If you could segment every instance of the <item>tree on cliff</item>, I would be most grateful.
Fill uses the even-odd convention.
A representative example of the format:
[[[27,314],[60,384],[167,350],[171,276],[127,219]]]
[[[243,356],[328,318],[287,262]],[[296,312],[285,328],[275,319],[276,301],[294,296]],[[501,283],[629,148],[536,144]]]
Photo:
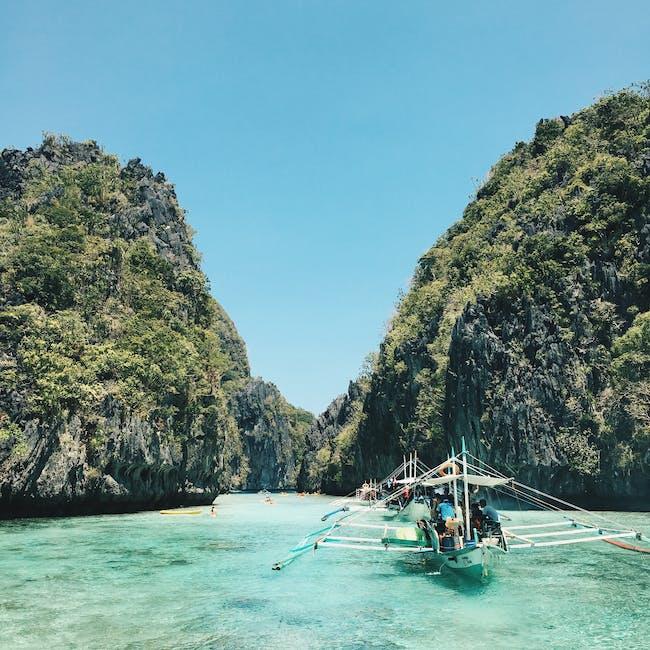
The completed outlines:
[[[354,420],[330,427],[325,444],[320,434],[311,435],[305,459],[310,464],[324,443],[329,451],[326,469],[303,468],[302,476],[312,476],[312,485],[345,492],[366,476],[385,474],[406,449],[419,448],[421,457],[433,462],[464,434],[477,454],[537,484],[553,481],[560,492],[577,495],[622,493],[647,496],[649,471],[647,327],[650,304],[650,100],[646,86],[609,95],[570,117],[540,120],[531,142],[520,142],[496,164],[463,215],[418,262],[410,289],[401,300],[381,349],[367,389],[355,394]]]
[[[221,487],[245,483],[254,459],[247,458],[232,402],[251,380],[245,347],[231,320],[212,297],[172,184],[135,159],[124,166],[92,142],[78,143],[48,135],[40,147],[24,151],[4,150],[0,156],[0,502],[7,513],[116,509],[177,501],[210,501]],[[276,409],[287,415],[271,433],[283,440],[297,434],[296,412],[278,393]],[[292,482],[295,459],[284,446],[274,474],[280,481]]]

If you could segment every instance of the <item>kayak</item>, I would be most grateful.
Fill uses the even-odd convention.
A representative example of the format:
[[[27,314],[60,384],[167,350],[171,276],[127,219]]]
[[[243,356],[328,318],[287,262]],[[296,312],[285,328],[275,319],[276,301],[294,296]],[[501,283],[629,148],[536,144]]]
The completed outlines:
[[[202,514],[202,510],[161,510],[160,513],[162,515],[198,515]]]

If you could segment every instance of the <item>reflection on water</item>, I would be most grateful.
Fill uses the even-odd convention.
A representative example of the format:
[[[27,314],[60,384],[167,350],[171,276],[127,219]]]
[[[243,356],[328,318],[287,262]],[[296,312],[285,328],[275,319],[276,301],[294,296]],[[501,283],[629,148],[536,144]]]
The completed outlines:
[[[269,569],[305,532],[320,526],[319,516],[329,509],[327,497],[277,496],[274,509],[263,504],[257,495],[232,495],[219,499],[218,516],[177,517],[165,517],[155,513],[0,522],[0,648],[426,648],[448,641],[457,648],[618,647],[646,647],[650,631],[647,608],[650,597],[650,558],[601,543],[511,553],[503,561],[488,584],[473,584],[455,576],[437,572],[421,558],[326,549],[310,553],[278,573]],[[650,515],[625,513],[616,516],[631,526],[650,529]],[[518,523],[543,521],[544,513],[513,512]],[[453,634],[440,632],[440,620],[453,627]]]

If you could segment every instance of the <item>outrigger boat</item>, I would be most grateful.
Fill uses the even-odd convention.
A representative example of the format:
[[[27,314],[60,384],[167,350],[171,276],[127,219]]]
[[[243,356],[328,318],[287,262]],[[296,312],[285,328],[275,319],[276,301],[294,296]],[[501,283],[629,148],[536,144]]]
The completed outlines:
[[[452,453],[448,459],[431,469],[420,463],[413,455],[381,482],[367,483],[353,497],[335,500],[336,509],[320,518],[328,524],[306,535],[282,560],[272,566],[279,571],[310,550],[326,548],[385,553],[390,552],[423,557],[439,571],[481,580],[490,576],[501,558],[510,552],[601,541],[605,541],[629,550],[648,553],[650,548],[622,542],[624,538],[650,542],[640,532],[610,521],[606,516],[591,512],[524,484],[499,472],[469,452],[463,438],[461,454]],[[495,521],[481,527],[481,531],[470,521],[470,497],[481,490],[491,490],[538,509],[556,513],[553,521],[521,525],[502,526]],[[443,523],[434,520],[429,509],[436,491],[444,490],[457,515]],[[407,506],[419,497],[428,512],[417,509],[412,512],[415,516],[409,524],[385,521],[392,504],[401,504],[397,513],[408,513]]]

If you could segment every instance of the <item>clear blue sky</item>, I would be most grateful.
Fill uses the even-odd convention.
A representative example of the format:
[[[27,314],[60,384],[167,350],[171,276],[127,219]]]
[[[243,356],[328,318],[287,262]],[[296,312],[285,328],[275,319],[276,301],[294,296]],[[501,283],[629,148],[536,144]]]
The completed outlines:
[[[581,1],[512,2],[318,1],[89,1],[41,2],[0,0],[0,147],[37,145],[43,131],[62,132],[78,139],[93,138],[124,161],[137,156],[173,181],[192,226],[215,297],[225,306],[246,341],[253,372],[275,382],[291,402],[318,412],[355,377],[366,354],[378,346],[400,288],[406,287],[417,259],[457,217],[477,184],[498,157],[519,140],[529,138],[538,118],[573,112],[604,92],[650,78],[650,11],[646,2]]]

